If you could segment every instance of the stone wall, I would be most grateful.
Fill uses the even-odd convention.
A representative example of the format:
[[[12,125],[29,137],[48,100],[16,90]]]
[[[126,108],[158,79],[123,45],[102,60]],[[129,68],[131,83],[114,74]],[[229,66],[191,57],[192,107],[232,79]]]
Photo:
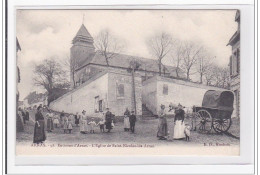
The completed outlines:
[[[143,81],[142,99],[142,103],[146,105],[147,108],[153,112],[153,114],[157,114],[157,81],[154,81],[156,80],[152,78],[148,80],[147,79],[144,83]]]
[[[131,74],[126,72],[126,71],[115,70],[111,70],[109,73],[108,90],[108,105],[111,111],[117,116],[122,116],[128,106],[129,111],[134,109],[133,103],[132,88],[132,78]],[[137,115],[141,115],[142,113],[142,98],[141,91],[142,93],[141,77],[137,75],[135,77],[135,89],[136,101]],[[124,95],[122,96],[121,97],[117,89],[121,84],[124,88]]]
[[[75,114],[77,112],[81,113],[83,109],[85,110],[87,115],[91,116],[95,116],[96,114],[95,110],[96,108],[96,97],[99,97],[99,100],[103,100],[104,102],[104,107],[107,102],[108,82],[108,75],[105,71],[93,77],[79,87],[71,91],[54,101],[50,103],[50,108],[53,110],[62,112],[60,111],[65,110],[63,111],[67,113],[73,113]]]
[[[148,109],[152,111],[155,115],[154,111],[158,112],[159,111],[162,104],[166,106],[166,111],[168,111],[169,104],[172,103],[176,105],[179,103],[186,107],[186,110],[191,111],[191,109],[194,105],[197,106],[201,106],[204,95],[207,90],[224,90],[224,89],[208,86],[203,85],[185,81],[181,80],[171,79],[157,76],[150,79],[143,83],[143,97],[147,100],[143,100],[143,103],[147,105]],[[155,96],[156,100],[152,100],[157,102],[156,103],[150,102],[149,101],[150,99],[154,99],[154,93],[150,93],[148,92],[153,92],[156,90]],[[163,90],[164,86],[168,88],[168,93],[163,94]]]

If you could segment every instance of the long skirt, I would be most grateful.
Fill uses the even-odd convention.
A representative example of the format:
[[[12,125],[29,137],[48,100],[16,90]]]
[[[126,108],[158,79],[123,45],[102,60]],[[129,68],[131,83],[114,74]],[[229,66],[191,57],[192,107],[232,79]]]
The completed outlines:
[[[106,122],[105,125],[106,125],[106,129],[112,129],[112,127],[111,122]]]
[[[46,140],[46,136],[44,128],[45,128],[45,124],[44,120],[39,120],[38,123],[39,121],[39,126],[36,122],[35,124],[34,131],[33,143],[38,143],[42,142]]]
[[[72,121],[68,121],[67,128],[67,129],[72,130],[73,128]]]
[[[87,132],[88,130],[88,125],[86,120],[82,120],[80,124],[80,132]]]
[[[159,122],[158,127],[157,137],[166,137],[168,134],[168,129],[167,122],[166,118],[159,118]]]
[[[53,120],[51,119],[47,119],[47,131],[52,131],[53,129]]]
[[[78,125],[79,123],[79,119],[75,119],[75,124]]]
[[[184,134],[185,125],[183,121],[183,124],[181,120],[176,120],[176,125],[175,123],[174,130],[173,139],[180,139],[185,138],[185,132]]]
[[[124,117],[124,128],[129,129],[130,127],[129,117]]]

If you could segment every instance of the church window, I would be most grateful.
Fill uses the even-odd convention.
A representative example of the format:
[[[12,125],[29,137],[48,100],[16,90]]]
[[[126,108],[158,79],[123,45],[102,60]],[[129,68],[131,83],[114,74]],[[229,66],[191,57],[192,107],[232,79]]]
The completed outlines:
[[[96,96],[95,98],[95,102],[94,107],[95,113],[98,113],[99,111],[99,96]]]
[[[169,85],[165,84],[163,86],[163,95],[168,95],[168,86]]]
[[[102,112],[103,110],[103,101],[101,100],[100,99],[98,103],[99,107],[99,111]]]
[[[124,84],[117,84],[117,88],[115,89],[117,89],[116,93],[117,97],[124,97]]]

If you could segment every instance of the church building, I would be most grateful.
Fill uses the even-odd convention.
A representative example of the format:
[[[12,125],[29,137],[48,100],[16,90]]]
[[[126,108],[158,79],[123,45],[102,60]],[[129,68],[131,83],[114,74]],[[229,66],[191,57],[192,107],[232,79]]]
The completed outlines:
[[[56,111],[63,111],[69,113],[75,113],[84,110],[86,111],[87,115],[95,117],[100,111],[104,111],[108,106],[111,112],[117,116],[123,116],[125,109],[134,110],[137,115],[153,114],[156,115],[160,104],[159,103],[163,103],[162,97],[158,103],[150,104],[150,100],[154,94],[149,94],[147,90],[150,89],[151,82],[156,82],[159,78],[152,78],[159,76],[159,68],[157,60],[145,58],[122,54],[115,54],[109,60],[108,66],[105,57],[94,46],[94,40],[84,25],[83,23],[72,41],[72,46],[70,51],[71,65],[71,91],[50,103],[50,108]],[[173,83],[172,79],[177,79],[185,85],[187,82],[182,79],[185,79],[185,75],[182,70],[178,70],[178,79],[176,72],[176,67],[166,65],[162,65],[162,71],[160,77],[164,77],[164,79],[160,78],[160,82],[164,81],[169,84],[169,89]],[[180,101],[173,95],[177,93],[169,93],[168,100],[174,99],[175,102]],[[139,67],[134,71],[130,68],[133,62],[138,63]],[[195,95],[197,89],[201,89],[199,84],[196,88],[190,89]],[[175,91],[173,88],[168,91],[170,92]],[[190,99],[189,103],[193,103]],[[205,88],[210,90],[210,87]],[[157,87],[158,86],[154,86],[153,89]]]

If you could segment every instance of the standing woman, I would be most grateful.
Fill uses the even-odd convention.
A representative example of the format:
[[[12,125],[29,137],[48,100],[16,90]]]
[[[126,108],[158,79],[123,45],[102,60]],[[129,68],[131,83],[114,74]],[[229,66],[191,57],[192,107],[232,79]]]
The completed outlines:
[[[124,113],[124,131],[129,131],[130,127],[130,121],[129,120],[130,112],[127,107],[126,110]]]
[[[48,132],[52,132],[53,128],[53,114],[49,111],[50,112],[46,114],[47,120],[47,130]]]
[[[184,122],[184,117],[185,111],[184,113],[183,106],[180,104],[178,104],[178,106],[176,110],[175,111],[174,126],[174,130],[173,139],[181,139],[185,138],[185,134],[184,131],[185,127]]]
[[[166,115],[165,110],[165,106],[163,105],[161,105],[161,110],[159,112],[159,120],[158,129],[157,136],[159,140],[166,140],[168,135],[168,129]]]
[[[33,143],[37,143],[37,144],[41,143],[46,140],[45,127],[45,123],[44,118],[42,112],[42,106],[39,106],[37,109],[37,113],[35,115],[35,122],[36,120],[35,124],[34,131]]]
[[[86,134],[88,130],[88,124],[87,120],[86,111],[84,110],[83,109],[82,114],[80,120],[80,133]]]

